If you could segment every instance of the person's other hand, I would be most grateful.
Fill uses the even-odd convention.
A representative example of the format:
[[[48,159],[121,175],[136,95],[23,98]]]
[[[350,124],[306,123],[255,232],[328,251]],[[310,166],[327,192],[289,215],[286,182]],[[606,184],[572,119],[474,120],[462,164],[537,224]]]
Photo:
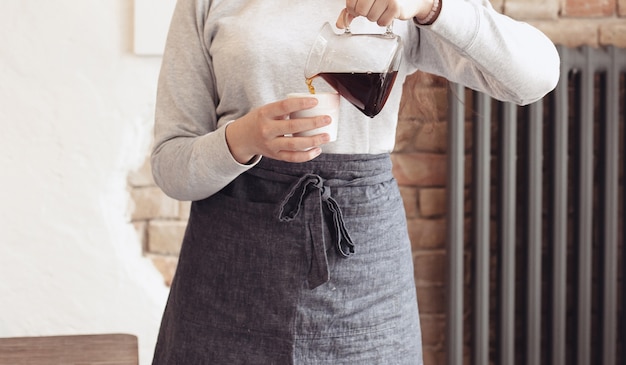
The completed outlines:
[[[289,113],[313,107],[317,104],[317,99],[304,97],[284,99],[252,110],[247,114],[226,126],[226,139],[232,155],[239,163],[246,163],[258,155],[289,162],[305,162],[317,157],[321,152],[320,146],[330,141],[330,136],[326,133],[305,137],[293,137],[288,135],[321,127],[330,124],[331,120],[329,116],[319,116],[307,118],[288,119]]]
[[[347,28],[353,19],[359,16],[363,16],[381,26],[387,26],[391,24],[394,19],[407,20],[416,17],[420,19],[427,17],[433,5],[433,0],[346,0],[346,6],[342,11],[337,19],[336,26],[341,29]]]

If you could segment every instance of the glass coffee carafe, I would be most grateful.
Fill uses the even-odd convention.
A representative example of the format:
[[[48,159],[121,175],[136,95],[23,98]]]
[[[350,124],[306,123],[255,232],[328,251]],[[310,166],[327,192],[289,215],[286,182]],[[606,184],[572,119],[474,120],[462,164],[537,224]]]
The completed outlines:
[[[318,76],[322,78],[342,96],[367,116],[374,117],[381,111],[390,93],[396,78],[402,55],[402,47],[401,38],[393,32],[391,26],[387,27],[386,32],[379,34],[364,34],[352,33],[348,27],[343,33],[336,33],[334,29],[329,23],[325,23],[318,35],[310,51],[305,68],[305,77],[311,93],[315,92],[313,82]]]

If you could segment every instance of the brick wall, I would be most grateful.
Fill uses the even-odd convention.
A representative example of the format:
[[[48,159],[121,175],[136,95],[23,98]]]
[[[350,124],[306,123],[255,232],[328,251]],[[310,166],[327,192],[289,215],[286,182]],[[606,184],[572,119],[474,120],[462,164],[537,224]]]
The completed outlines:
[[[446,258],[445,243],[447,126],[446,117],[447,83],[443,79],[419,72],[409,78],[404,86],[404,92],[399,118],[396,149],[393,154],[394,171],[404,199],[415,264],[415,276],[422,323],[426,365],[442,364],[444,360],[445,330],[444,273]],[[611,45],[626,47],[626,0],[492,0],[493,5],[500,11],[516,19],[527,21],[541,29],[557,44],[573,47],[584,45],[598,46]],[[132,221],[140,235],[145,254],[152,258],[156,266],[163,274],[165,283],[169,285],[176,266],[176,259],[188,217],[189,203],[175,201],[166,197],[154,184],[151,177],[148,161],[143,167],[129,176],[129,186],[135,207],[132,216]],[[471,146],[471,136],[468,129],[466,145]]]

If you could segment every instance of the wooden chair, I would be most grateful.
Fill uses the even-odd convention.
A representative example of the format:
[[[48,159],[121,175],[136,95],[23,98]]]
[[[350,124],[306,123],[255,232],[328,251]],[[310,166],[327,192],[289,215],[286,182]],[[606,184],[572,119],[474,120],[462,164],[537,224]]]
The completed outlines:
[[[138,365],[138,344],[136,336],[127,334],[98,334],[92,335],[29,337],[0,338],[0,365]]]

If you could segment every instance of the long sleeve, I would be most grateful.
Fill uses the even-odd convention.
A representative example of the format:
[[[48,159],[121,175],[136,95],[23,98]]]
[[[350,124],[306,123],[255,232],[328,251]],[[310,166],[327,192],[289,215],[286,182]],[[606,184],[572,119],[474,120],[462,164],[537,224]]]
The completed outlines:
[[[472,0],[443,0],[441,12],[438,19],[430,26],[420,28],[419,37],[419,47],[413,49],[416,54],[410,56],[415,62],[414,66],[424,71],[442,76],[449,80],[486,93],[500,100],[513,102],[522,105],[531,103],[543,97],[555,87],[559,77],[560,60],[554,44],[541,32],[528,24],[514,20],[495,11],[488,1]]]
[[[217,128],[216,106],[218,97],[212,69],[212,61],[205,46],[203,26],[207,12],[208,1],[186,1],[178,1],[170,26],[158,84],[155,121],[155,143],[151,159],[153,175],[157,184],[167,195],[180,200],[198,200],[206,198],[219,190],[252,166],[239,164],[232,156],[225,139],[225,125]]]

